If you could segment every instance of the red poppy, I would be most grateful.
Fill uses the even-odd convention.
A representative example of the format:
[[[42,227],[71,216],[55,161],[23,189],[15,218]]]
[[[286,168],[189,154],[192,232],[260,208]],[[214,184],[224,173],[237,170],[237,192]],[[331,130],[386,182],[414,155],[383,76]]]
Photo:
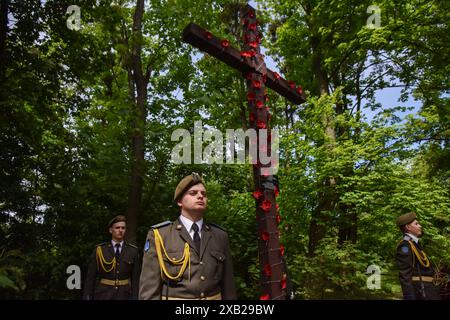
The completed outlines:
[[[250,122],[254,122],[255,118],[255,117],[254,113],[250,112],[249,116],[249,120]]]
[[[276,216],[277,225],[278,224],[281,222],[281,217],[278,213]]]
[[[301,86],[298,86],[297,89],[297,93],[300,93],[298,94],[303,95],[303,91]]]
[[[252,51],[241,51],[240,54],[242,57],[251,58],[249,57],[254,57],[256,53]]]
[[[253,80],[253,87],[256,88],[261,88],[261,82],[259,80],[255,80],[254,82]]]
[[[269,233],[265,231],[261,233],[261,239],[264,241],[268,241],[270,237]]]
[[[260,296],[260,300],[270,300],[270,295],[269,294],[265,294]]]
[[[253,31],[256,30],[256,23],[252,23],[248,25],[248,29]]]
[[[263,107],[264,106],[264,102],[260,100],[257,100],[256,103],[256,107],[259,109]]]
[[[280,246],[280,252],[282,256],[284,256],[285,250],[284,246],[282,243]]]
[[[295,89],[296,84],[295,86],[295,82],[292,81],[288,81],[289,85],[291,89]]]
[[[279,189],[277,185],[276,187],[275,185],[274,190],[275,197],[278,197],[279,195]]]
[[[263,196],[263,192],[259,190],[257,190],[253,192],[253,197],[257,200],[258,200]]]
[[[258,42],[254,41],[250,41],[252,42],[249,42],[249,46],[256,49],[258,46]]]
[[[230,43],[227,39],[223,39],[222,41],[221,39],[221,46],[225,48],[229,47]]]
[[[248,15],[250,18],[254,18],[255,17],[255,13],[253,11],[249,11]]]
[[[287,282],[285,277],[283,277],[283,279],[281,281],[281,289],[286,289],[286,284]]]
[[[263,269],[263,274],[266,276],[270,277],[272,274],[271,266],[268,264],[266,264]]]
[[[267,127],[266,123],[265,122],[261,120],[257,120],[257,127],[260,129],[266,129]]]
[[[251,92],[250,91],[247,95],[248,102],[249,101],[254,101],[256,96],[255,93]]]
[[[277,80],[281,78],[281,76],[276,72],[274,72],[274,76],[276,80],[277,78]]]
[[[272,206],[272,203],[268,200],[264,200],[261,205],[262,206],[260,206],[262,210],[266,212],[269,211]]]
[[[206,30],[205,35],[208,40],[211,40],[213,36],[212,36],[211,32],[207,31]]]

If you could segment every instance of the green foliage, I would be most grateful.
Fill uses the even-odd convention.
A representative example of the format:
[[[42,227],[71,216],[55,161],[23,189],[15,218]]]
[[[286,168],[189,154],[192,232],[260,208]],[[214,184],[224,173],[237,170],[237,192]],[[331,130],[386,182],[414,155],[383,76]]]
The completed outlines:
[[[171,140],[172,131],[181,127],[192,132],[194,121],[201,120],[204,126],[221,130],[246,128],[248,116],[245,83],[240,73],[181,42],[182,29],[192,20],[239,47],[241,41],[239,18],[235,11],[245,1],[146,1],[142,38],[132,32],[135,1],[75,1],[81,8],[82,28],[78,31],[66,29],[66,1],[9,1],[10,22],[0,62],[0,244],[0,293],[6,299],[80,299],[80,292],[66,289],[66,267],[75,263],[86,272],[86,262],[95,245],[108,239],[106,224],[112,216],[125,211],[130,183],[131,151],[135,112],[129,75],[131,46],[137,42],[142,44],[141,64],[150,73],[145,127],[145,175],[137,237],[141,249],[149,226],[167,219],[175,219],[179,212],[172,200],[174,190],[180,178],[193,171],[202,172],[207,182],[210,204],[205,218],[224,227],[229,233],[239,299],[259,298],[259,268],[251,166],[245,165],[174,165],[170,160],[172,149],[177,142]],[[396,216],[407,209],[416,211],[425,230],[423,241],[435,265],[450,266],[449,81],[449,10],[446,1],[378,1],[381,11],[381,29],[370,29],[365,26],[371,1],[323,1],[261,0],[260,18],[264,45],[284,76],[301,84],[309,97],[303,106],[291,106],[277,94],[269,90],[272,126],[280,130],[280,194],[281,222],[279,229],[297,299],[396,299],[401,297],[394,259],[395,246],[401,235],[394,223]],[[380,89],[402,86],[400,103],[414,97],[421,107],[386,105],[375,98]],[[376,264],[381,270],[381,290],[368,290],[366,268]],[[326,229],[314,252],[310,251],[311,233],[315,219]],[[319,74],[324,75],[329,93],[325,95]],[[370,123],[364,114],[375,114]],[[399,113],[411,113],[403,118]]]

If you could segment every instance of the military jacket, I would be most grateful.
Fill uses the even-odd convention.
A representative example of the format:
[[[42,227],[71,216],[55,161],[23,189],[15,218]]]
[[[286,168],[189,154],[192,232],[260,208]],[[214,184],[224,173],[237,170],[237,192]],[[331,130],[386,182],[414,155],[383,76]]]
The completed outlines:
[[[200,253],[196,250],[193,240],[180,220],[173,222],[168,222],[152,227],[148,233],[144,249],[142,268],[140,279],[139,299],[204,299],[221,294],[221,298],[227,300],[236,299],[236,293],[228,235],[224,230],[212,224],[203,223]],[[154,229],[158,230],[162,240],[162,245],[167,253],[168,257],[163,253],[163,263],[169,275],[176,276],[183,269],[181,265],[174,264],[171,260],[181,260],[185,252],[185,244],[187,243],[189,248],[190,262],[180,277],[175,280],[168,278],[161,269],[156,250]]]
[[[420,277],[426,277],[428,278],[433,277],[435,272],[426,255],[421,255],[422,260],[428,261],[429,266],[421,264],[414,251],[419,252],[419,254],[425,253],[419,244],[414,242],[411,237],[405,235],[402,241],[397,246],[396,260],[399,271],[399,277],[403,293],[404,299],[408,300],[423,299],[439,299],[439,292],[432,282],[428,281],[419,281]]]
[[[111,242],[106,242],[96,246],[90,258],[87,275],[84,286],[83,299],[88,300],[125,300],[138,298],[138,290],[140,267],[139,253],[137,247],[126,242],[123,244],[119,260],[114,269],[111,265],[105,264],[104,268],[98,263],[97,248],[101,248],[100,249],[106,262],[111,262],[115,257],[114,249]],[[103,278],[109,281],[109,283],[118,281],[128,280],[128,285],[114,285],[101,283]]]

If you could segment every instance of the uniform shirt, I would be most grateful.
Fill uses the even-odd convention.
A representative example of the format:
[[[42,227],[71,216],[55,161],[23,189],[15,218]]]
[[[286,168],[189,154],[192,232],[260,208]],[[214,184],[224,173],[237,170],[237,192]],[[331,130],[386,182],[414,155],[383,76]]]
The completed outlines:
[[[117,242],[113,240],[111,240],[111,243],[114,249],[114,253],[116,249],[116,244],[119,243],[120,247],[119,245],[119,253],[123,252],[122,251],[124,241],[119,242]]]
[[[180,214],[179,219],[189,233],[189,234],[193,240],[194,238],[194,231],[192,228],[192,226],[194,222],[182,215],[181,216]],[[199,229],[198,233],[199,233],[200,238],[202,237],[202,233],[203,219],[201,219],[195,222],[198,225]]]

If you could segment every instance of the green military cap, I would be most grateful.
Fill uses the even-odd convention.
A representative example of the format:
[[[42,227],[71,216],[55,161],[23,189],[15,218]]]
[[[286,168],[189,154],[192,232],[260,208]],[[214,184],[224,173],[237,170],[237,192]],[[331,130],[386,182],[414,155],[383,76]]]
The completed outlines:
[[[108,224],[108,228],[112,227],[113,225],[114,224],[118,222],[126,222],[126,219],[124,215],[120,215],[116,216],[110,220]]]
[[[404,214],[398,217],[396,222],[397,226],[401,226],[406,225],[412,222],[416,219],[416,213],[414,212],[410,212],[405,214]]]
[[[174,195],[174,201],[177,201],[184,194],[186,190],[190,188],[190,187],[199,183],[201,183],[205,185],[204,181],[198,173],[194,172],[192,174],[185,177],[179,182],[176,188]]]

